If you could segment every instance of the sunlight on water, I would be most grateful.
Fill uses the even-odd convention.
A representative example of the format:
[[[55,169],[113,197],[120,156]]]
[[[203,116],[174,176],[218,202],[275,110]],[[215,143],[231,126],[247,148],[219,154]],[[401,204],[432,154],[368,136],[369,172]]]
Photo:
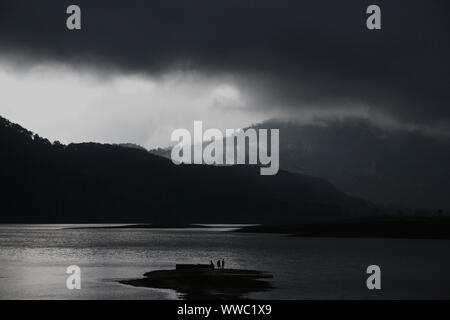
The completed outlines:
[[[117,280],[139,278],[147,271],[162,269],[173,269],[176,263],[207,263],[211,260],[225,259],[226,267],[268,271],[274,275],[274,290],[250,295],[249,298],[284,299],[321,298],[409,298],[450,297],[450,275],[442,270],[450,269],[450,259],[448,252],[450,241],[444,240],[341,239],[301,238],[277,235],[224,232],[234,227],[230,225],[209,229],[66,229],[78,225],[1,225],[0,230],[0,299],[175,299],[179,297],[176,292],[169,290],[138,288],[118,284]],[[371,264],[380,264],[383,274],[383,290],[375,294],[365,288],[365,268]],[[71,264],[80,265],[82,272],[82,290],[68,290],[65,284],[67,276],[64,271]]]

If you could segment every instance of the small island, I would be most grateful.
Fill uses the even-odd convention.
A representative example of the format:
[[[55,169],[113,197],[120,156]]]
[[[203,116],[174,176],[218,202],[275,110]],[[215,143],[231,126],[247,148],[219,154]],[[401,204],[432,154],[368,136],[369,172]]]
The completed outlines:
[[[218,269],[203,267],[193,267],[191,268],[178,268],[174,270],[160,270],[145,273],[142,279],[123,280],[118,283],[140,287],[167,289],[171,289],[180,293],[184,299],[202,299],[241,299],[246,297],[244,295],[251,293],[270,290],[273,286],[266,280],[274,277],[270,274],[260,271],[236,269]]]

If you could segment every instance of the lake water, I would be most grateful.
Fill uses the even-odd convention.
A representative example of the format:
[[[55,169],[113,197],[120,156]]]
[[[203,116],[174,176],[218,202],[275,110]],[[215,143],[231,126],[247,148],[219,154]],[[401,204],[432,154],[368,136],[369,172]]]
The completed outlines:
[[[272,282],[276,289],[266,292],[250,294],[248,298],[275,299],[351,299],[450,298],[450,240],[364,239],[302,238],[271,234],[250,234],[227,232],[228,228],[200,229],[62,229],[74,225],[0,225],[0,299],[179,299],[180,295],[171,290],[139,288],[118,284],[116,280],[140,278],[144,272],[160,269],[173,269],[176,263],[207,263],[212,259],[225,258],[227,268],[238,268],[268,271],[274,275]],[[366,287],[366,267],[373,264],[380,265],[382,290],[369,291]],[[65,269],[70,265],[77,265],[82,269],[81,290],[67,290]]]

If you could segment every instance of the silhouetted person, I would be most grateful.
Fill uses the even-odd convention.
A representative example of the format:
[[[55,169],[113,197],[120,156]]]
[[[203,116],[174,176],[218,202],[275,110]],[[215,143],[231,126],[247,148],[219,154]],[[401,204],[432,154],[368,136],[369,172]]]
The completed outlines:
[[[224,269],[225,263],[223,258],[222,261],[222,269]]]
[[[210,260],[210,264],[212,267],[213,268],[214,268],[214,264],[212,260]]]
[[[217,268],[220,269],[221,265],[220,258],[217,262]]]

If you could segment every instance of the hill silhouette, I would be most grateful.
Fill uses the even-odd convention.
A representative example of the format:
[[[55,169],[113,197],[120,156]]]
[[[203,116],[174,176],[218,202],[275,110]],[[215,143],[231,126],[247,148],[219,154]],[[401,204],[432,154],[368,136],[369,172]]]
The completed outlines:
[[[450,138],[445,136],[433,136],[417,130],[392,130],[384,129],[365,119],[359,118],[337,119],[329,118],[319,120],[315,123],[303,124],[294,122],[271,120],[253,126],[254,129],[265,129],[278,128],[280,132],[280,168],[292,172],[318,177],[330,182],[340,190],[352,195],[363,198],[383,206],[384,210],[397,215],[414,214],[425,215],[450,214],[450,198],[447,193],[450,188]],[[171,148],[150,150],[155,154],[166,157],[170,157]]]
[[[450,198],[447,193],[450,188],[450,138],[445,136],[430,136],[418,130],[388,130],[375,125],[367,120],[355,118],[342,120],[336,119],[322,120],[314,124],[300,124],[293,122],[269,121],[256,126],[254,128],[280,128],[280,168],[286,170],[319,177],[329,181],[342,191],[377,203],[391,206],[395,213],[414,213],[427,210],[431,214],[450,211]]]
[[[0,176],[2,181],[0,222],[31,223],[111,222],[194,223],[250,223],[293,222],[308,218],[343,217],[369,215],[378,212],[376,206],[364,200],[347,195],[323,179],[281,171],[276,176],[260,176],[258,166],[233,166],[175,165],[169,160],[138,148],[116,145],[89,143],[63,145],[58,142],[53,143],[5,119],[0,117],[0,149],[2,161]]]

